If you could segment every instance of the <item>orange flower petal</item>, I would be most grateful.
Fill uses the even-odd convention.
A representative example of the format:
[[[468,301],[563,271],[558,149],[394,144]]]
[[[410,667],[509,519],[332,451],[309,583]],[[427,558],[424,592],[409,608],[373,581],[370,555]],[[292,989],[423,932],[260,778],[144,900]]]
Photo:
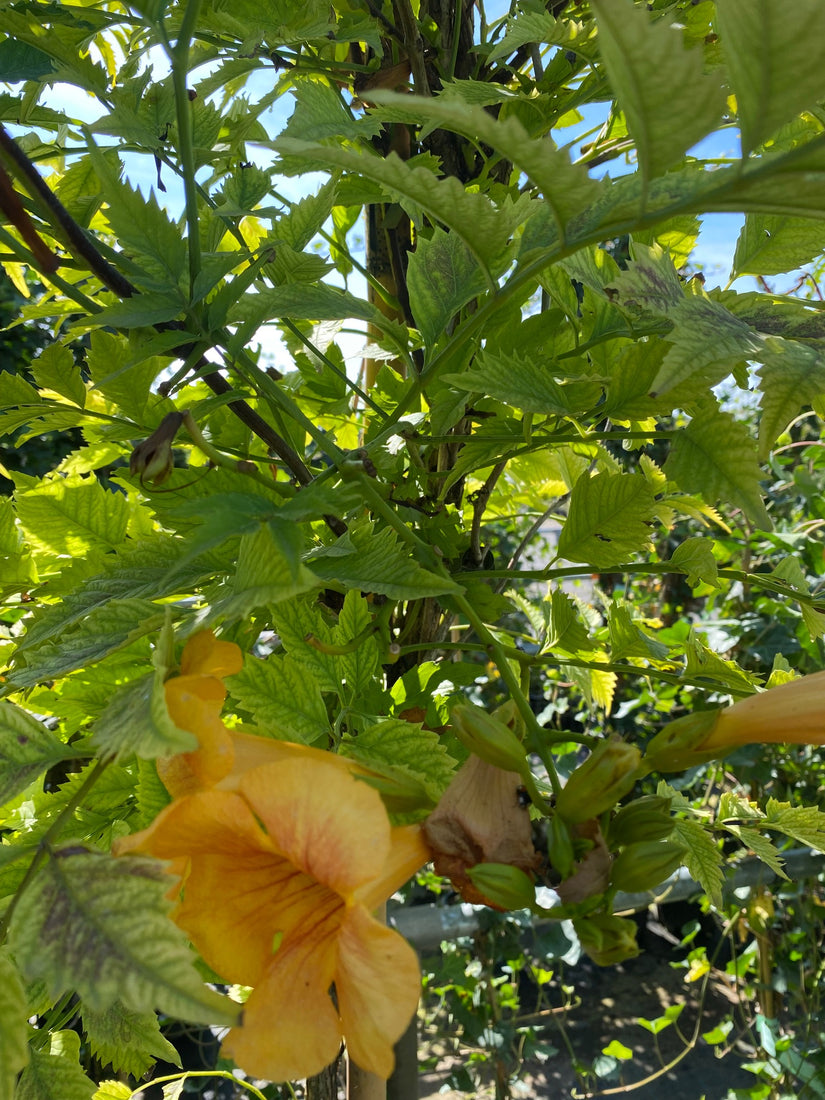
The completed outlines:
[[[358,781],[330,760],[311,761],[297,759],[255,768],[241,776],[239,789],[265,827],[276,850],[298,868],[344,897],[348,897],[360,886],[371,881],[390,853],[390,825],[380,797],[375,790]]]
[[[193,752],[181,754],[185,763],[202,786],[212,786],[231,771],[234,761],[234,750],[230,732],[221,720],[220,714],[226,693],[220,681],[210,677],[181,676],[168,681],[165,686],[165,699],[170,716],[178,727],[193,733],[198,738],[199,748]],[[171,793],[179,794],[191,787],[183,779],[172,774],[171,778],[175,789],[169,788]]]
[[[354,898],[368,910],[373,910],[397,890],[431,858],[421,825],[410,825],[391,828],[391,850],[379,877],[359,888]]]
[[[193,635],[186,643],[181,657],[181,674],[207,676],[220,678],[240,672],[243,664],[243,654],[238,646],[231,642],[218,641],[209,629]]]
[[[231,774],[224,779],[221,786],[226,789],[237,789],[241,775],[249,770],[267,764],[298,760],[326,764],[333,763],[345,772],[357,772],[361,770],[353,762],[333,753],[303,745],[258,735],[247,734],[232,731],[231,735],[234,752],[234,765]]]
[[[284,941],[270,963],[264,978],[253,991],[244,1008],[241,1027],[232,1029],[223,1044],[223,1051],[249,1074],[275,1081],[294,1080],[317,1074],[337,1056],[341,1040],[341,1025],[328,991],[333,980],[337,954],[336,941],[337,919],[327,918],[307,925],[302,934],[291,942]]]
[[[359,1067],[387,1079],[394,1069],[393,1045],[405,1030],[417,1007],[420,989],[420,972],[415,952],[399,934],[377,921],[361,906],[354,906],[348,912],[339,935],[339,959],[335,977],[339,1009],[349,1053]]]

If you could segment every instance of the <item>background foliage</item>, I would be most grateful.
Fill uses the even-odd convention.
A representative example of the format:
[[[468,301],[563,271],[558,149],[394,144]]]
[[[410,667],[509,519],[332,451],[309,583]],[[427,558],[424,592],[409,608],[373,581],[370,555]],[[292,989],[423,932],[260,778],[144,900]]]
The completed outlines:
[[[166,918],[160,890],[107,855],[113,839],[148,824],[166,800],[151,761],[184,746],[157,699],[183,639],[202,627],[218,628],[251,655],[228,685],[236,723],[257,733],[353,753],[417,796],[419,818],[435,804],[465,751],[444,727],[458,698],[517,707],[516,727],[549,794],[613,731],[642,748],[665,720],[822,668],[822,452],[818,437],[825,385],[822,297],[774,293],[764,279],[814,263],[823,245],[825,46],[819,0],[754,5],[741,0],[516,2],[505,12],[468,4],[215,0],[74,3],[0,2],[2,213],[0,258],[16,291],[4,290],[3,469],[15,492],[0,501],[3,691],[0,707],[0,886],[10,947],[0,958],[0,1098],[129,1096],[97,1080],[141,1075],[157,1058],[176,1059],[153,1014],[215,1024],[220,1012]],[[686,865],[724,917],[723,868],[749,851],[781,869],[777,842],[823,847],[820,767],[808,749],[758,749],[675,779],[664,791]],[[783,1025],[766,995],[765,949],[752,953],[760,1002],[756,1097],[802,1082],[822,1036]],[[785,915],[747,916],[758,949],[769,929],[785,928],[770,967],[803,971],[787,1001],[794,1019],[811,1010],[812,903],[790,887]],[[745,212],[732,272],[760,282],[708,290],[688,266],[704,214]],[[82,962],[91,930],[111,946],[111,965],[92,975]],[[72,905],[70,925],[46,920],[56,902]],[[65,86],[84,92],[83,111],[60,99]],[[609,912],[610,892],[588,902]]]

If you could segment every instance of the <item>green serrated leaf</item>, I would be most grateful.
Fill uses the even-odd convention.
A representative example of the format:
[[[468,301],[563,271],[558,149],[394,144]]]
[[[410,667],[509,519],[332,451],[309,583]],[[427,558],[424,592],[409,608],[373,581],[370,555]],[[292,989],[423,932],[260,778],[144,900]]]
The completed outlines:
[[[460,591],[460,587],[448,577],[442,577],[421,567],[399,542],[395,532],[388,528],[376,532],[365,526],[358,530],[351,530],[330,547],[313,555],[310,563],[314,574],[322,580],[336,581],[364,592],[377,593],[395,599],[415,599]]]
[[[635,141],[640,164],[647,179],[660,175],[674,164],[690,147],[708,134],[720,120],[726,102],[719,73],[705,73],[701,50],[686,49],[681,28],[674,25],[668,13],[653,23],[645,7],[638,7],[626,0],[592,0],[598,28],[598,47],[620,107],[626,117],[629,130]]]
[[[695,587],[701,583],[710,584],[716,586],[718,582],[718,566],[713,553],[713,543],[711,539],[699,537],[693,537],[686,540],[675,549],[669,563],[677,570],[685,574],[691,587]]]
[[[486,282],[482,272],[467,246],[458,236],[436,228],[431,237],[421,237],[414,252],[410,254],[408,273],[408,288],[412,312],[426,347],[431,348],[445,331],[448,324],[457,312],[486,288]]]
[[[322,692],[336,692],[341,688],[337,656],[320,651],[305,640],[310,634],[329,646],[333,642],[332,629],[325,620],[319,607],[311,600],[299,598],[285,601],[273,609],[273,625],[287,653],[296,661],[308,670]]]
[[[71,671],[93,664],[138,639],[161,628],[164,621],[164,614],[161,608],[149,601],[134,598],[122,600],[115,599],[90,611],[79,626],[56,641],[47,641],[27,651],[7,679],[17,687],[29,687],[46,680],[58,679]]]
[[[182,752],[190,752],[197,748],[197,739],[193,734],[179,729],[169,717],[164,694],[164,676],[162,668],[120,687],[92,726],[92,742],[102,756],[122,760],[134,754],[147,760]]]
[[[671,839],[681,842],[685,848],[684,863],[690,874],[702,887],[716,907],[722,906],[722,888],[724,881],[724,875],[722,867],[722,856],[713,838],[698,821],[676,818],[674,822],[674,832]]]
[[[788,803],[781,803],[770,797],[765,809],[764,827],[778,831],[818,851],[825,851],[825,815],[815,807],[792,806]]]
[[[771,531],[773,524],[765,508],[759,484],[761,474],[757,460],[756,445],[749,433],[747,425],[713,405],[704,407],[675,437],[672,449],[664,466],[665,474],[686,492],[699,494],[711,507],[722,501],[741,509],[752,523],[762,530]]]
[[[349,647],[360,637],[366,633],[355,648],[340,655],[338,663],[340,677],[346,684],[352,698],[357,699],[367,694],[380,667],[380,657],[378,641],[374,633],[369,633],[373,626],[373,617],[367,600],[353,589],[346,594],[344,605],[339,614],[338,623],[333,632],[335,645]]]
[[[706,646],[695,630],[691,629],[690,635],[685,643],[686,659],[686,671],[689,676],[707,679],[735,690],[740,693],[751,694],[755,689],[758,678],[746,672],[734,661],[724,659]]]
[[[560,239],[564,239],[567,224],[596,200],[601,190],[601,183],[589,177],[584,165],[573,165],[567,152],[556,148],[551,138],[544,134],[533,137],[527,132],[517,118],[496,119],[480,106],[459,102],[453,97],[430,98],[406,96],[387,92],[379,92],[372,97],[380,106],[379,114],[396,119],[428,122],[441,128],[461,134],[470,139],[487,143],[524,172],[542,193],[555,219]]]
[[[825,250],[825,226],[808,218],[782,216],[760,213],[748,213],[738,238],[732,268],[732,278],[747,274],[756,275],[773,275],[792,271],[811,262]]]
[[[764,460],[782,432],[800,411],[825,395],[825,357],[819,349],[802,343],[772,336],[766,338],[762,364],[759,373],[761,391],[759,433],[759,457]]]
[[[658,641],[646,633],[633,619],[630,606],[623,603],[615,603],[609,608],[608,621],[612,660],[617,661],[627,657],[637,657],[649,660],[662,661],[667,659],[669,652],[668,646]]]
[[[548,651],[560,650],[572,654],[586,652],[594,648],[594,644],[591,640],[586,626],[580,617],[574,600],[560,588],[556,588],[548,595],[549,609],[549,621],[544,649]]]
[[[318,586],[318,577],[299,560],[304,544],[304,536],[298,526],[276,518],[259,526],[257,531],[243,536],[240,541],[236,573],[226,586],[227,594],[212,604],[212,617],[245,617],[256,608],[281,602]]]
[[[440,179],[426,167],[411,167],[394,153],[383,158],[369,153],[282,137],[276,144],[278,151],[291,157],[300,158],[302,165],[319,169],[342,169],[380,184],[390,198],[407,206],[415,216],[423,214],[456,232],[486,272],[499,269],[511,228],[502,212],[483,194],[466,191],[455,177]]]
[[[61,344],[51,344],[43,350],[31,366],[32,374],[39,386],[56,392],[80,408],[85,407],[86,397],[86,388],[79,369],[70,350]]]
[[[309,670],[289,655],[271,655],[265,661],[248,654],[241,672],[227,679],[227,688],[242,707],[250,712],[255,722],[267,735],[278,739],[310,744],[329,739],[330,724],[325,704],[319,687]]]
[[[741,826],[727,826],[728,831],[732,833],[779,877],[787,881],[789,877],[785,871],[783,861],[774,845],[757,830]]]
[[[159,1059],[180,1066],[180,1058],[175,1048],[160,1032],[159,1022],[155,1012],[135,1012],[116,1001],[103,1011],[96,1011],[84,1006],[82,1010],[83,1030],[93,1055],[104,1069],[110,1065],[115,1072],[122,1072],[139,1079]]]
[[[59,761],[74,758],[79,755],[75,749],[61,741],[43,724],[14,703],[0,700],[0,805],[24,789],[40,774]]]
[[[790,7],[776,5],[768,0],[718,0],[717,19],[732,87],[735,94],[742,138],[742,150],[745,157],[802,110],[811,107],[823,97],[822,73],[825,68],[825,40],[822,33],[822,7],[818,0],[798,0]]]
[[[31,980],[43,979],[53,998],[74,990],[92,1011],[104,1012],[118,1001],[133,1012],[146,1013],[158,1008],[171,1015],[195,1022],[230,1025],[236,1021],[239,1009],[207,988],[198,977],[181,933],[168,917],[168,877],[158,861],[136,857],[116,858],[74,847],[56,851],[19,899],[10,934],[11,947],[22,970]]]
[[[83,557],[92,549],[110,550],[118,546],[125,538],[129,507],[125,497],[119,493],[108,491],[93,477],[74,476],[42,481],[32,490],[17,494],[17,511],[20,522],[32,544],[50,554]]]
[[[23,1071],[14,1094],[14,1100],[76,1100],[91,1100],[95,1091],[95,1085],[83,1072],[79,1064],[80,1040],[76,1033],[69,1031],[57,1031],[50,1034],[50,1049],[32,1049],[29,1063]]]
[[[447,752],[436,733],[400,719],[387,719],[368,727],[356,737],[343,741],[341,749],[342,754],[361,763],[365,766],[387,766],[421,782],[433,802],[437,802],[452,778],[457,763]]]
[[[641,474],[601,473],[591,477],[582,477],[576,482],[571,495],[568,517],[559,538],[558,551],[560,557],[572,561],[588,562],[598,567],[615,565],[648,548],[651,538],[649,522],[653,518],[655,502],[653,492]]]
[[[442,375],[443,381],[464,390],[478,391],[526,412],[563,415],[580,415],[597,403],[602,393],[601,383],[593,380],[568,380],[572,372],[570,361],[554,363],[542,362],[512,354],[486,352],[477,357],[472,368],[463,372]]]
[[[0,1100],[13,1100],[17,1075],[27,1064],[29,1057],[28,1047],[27,1002],[20,975],[8,952],[4,948],[0,953]]]
[[[375,306],[335,287],[324,285],[287,284],[283,286],[265,289],[243,298],[228,312],[228,323],[242,323],[258,326],[264,323],[285,318],[317,321],[355,318],[380,324],[384,317]]]
[[[106,307],[92,315],[88,315],[70,323],[70,328],[77,327],[104,326],[121,329],[141,328],[172,321],[184,311],[186,303],[182,295],[168,289],[161,292],[145,292]]]

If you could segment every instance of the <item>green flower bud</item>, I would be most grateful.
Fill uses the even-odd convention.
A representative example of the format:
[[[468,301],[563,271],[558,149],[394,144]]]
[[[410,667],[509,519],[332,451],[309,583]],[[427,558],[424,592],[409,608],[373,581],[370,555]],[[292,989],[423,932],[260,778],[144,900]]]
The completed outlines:
[[[703,745],[707,740],[723,712],[718,709],[689,714],[670,722],[648,744],[644,757],[644,764],[649,771],[663,772],[682,771],[724,755],[729,749],[717,747],[702,749]]]
[[[569,822],[576,824],[597,816],[614,805],[617,801],[630,791],[635,781],[641,757],[639,750],[616,737],[599,744],[584,763],[571,775],[556,801],[556,811]]]
[[[565,879],[572,873],[575,863],[575,854],[572,839],[568,825],[558,814],[554,814],[547,821],[548,858],[553,868]]]
[[[673,828],[673,819],[669,811],[671,803],[670,798],[648,795],[622,806],[610,823],[607,837],[609,847],[613,850],[635,842],[644,840],[653,841],[662,840],[669,836]]]
[[[641,952],[636,942],[636,926],[633,920],[608,914],[597,914],[589,917],[574,920],[573,924],[583,950],[597,965],[604,966],[612,965],[637,956]]]
[[[684,848],[680,845],[664,841],[645,841],[630,844],[619,854],[613,864],[611,875],[611,885],[620,890],[630,893],[639,893],[651,890],[665,881],[682,863],[685,853]]]
[[[480,863],[468,870],[469,877],[475,887],[488,901],[491,906],[503,910],[514,910],[532,908],[535,904],[535,890],[532,879],[523,871],[513,865],[498,863]]]
[[[470,704],[459,704],[450,712],[453,732],[469,751],[488,763],[505,771],[515,772],[523,775],[528,769],[524,746],[514,732],[503,722],[480,708]]]

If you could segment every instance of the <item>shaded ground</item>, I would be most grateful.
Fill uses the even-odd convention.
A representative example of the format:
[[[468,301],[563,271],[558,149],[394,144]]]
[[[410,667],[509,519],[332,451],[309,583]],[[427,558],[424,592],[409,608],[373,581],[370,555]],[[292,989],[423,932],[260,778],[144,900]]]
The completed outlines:
[[[703,981],[685,982],[686,969],[670,966],[676,958],[667,942],[648,936],[644,954],[617,967],[600,968],[585,960],[565,973],[565,985],[574,987],[573,1007],[564,1012],[546,1010],[527,1021],[541,1028],[541,1039],[557,1053],[525,1059],[509,1082],[513,1098],[537,1097],[555,1100],[604,1095],[631,1095],[642,1100],[724,1100],[729,1089],[753,1087],[757,1079],[739,1066],[753,1054],[744,1044],[720,1059],[715,1048],[700,1037],[732,1014],[740,1019],[749,1015],[752,1006],[739,1004],[735,991],[718,972],[713,972],[703,993]],[[421,1052],[442,1053],[435,1070],[420,1074],[419,1087],[421,1098],[439,1095],[446,1100],[466,1100],[467,1092],[451,1087],[453,1073],[467,1063],[465,1057],[459,1058],[443,1043],[433,1042]],[[632,1051],[634,1056],[620,1063],[620,1072],[601,1079],[578,1077],[560,1028],[580,1065],[589,1068],[614,1039]],[[640,1017],[652,1020],[661,1017],[666,1007],[685,1003],[676,1026],[667,1027],[656,1038],[636,1021]],[[488,1062],[478,1066],[479,1085],[474,1095],[480,1100],[495,1096],[494,1067]],[[697,1034],[696,1043],[675,1066],[662,1071]],[[557,1005],[563,998],[559,987],[550,992],[551,1003]]]

